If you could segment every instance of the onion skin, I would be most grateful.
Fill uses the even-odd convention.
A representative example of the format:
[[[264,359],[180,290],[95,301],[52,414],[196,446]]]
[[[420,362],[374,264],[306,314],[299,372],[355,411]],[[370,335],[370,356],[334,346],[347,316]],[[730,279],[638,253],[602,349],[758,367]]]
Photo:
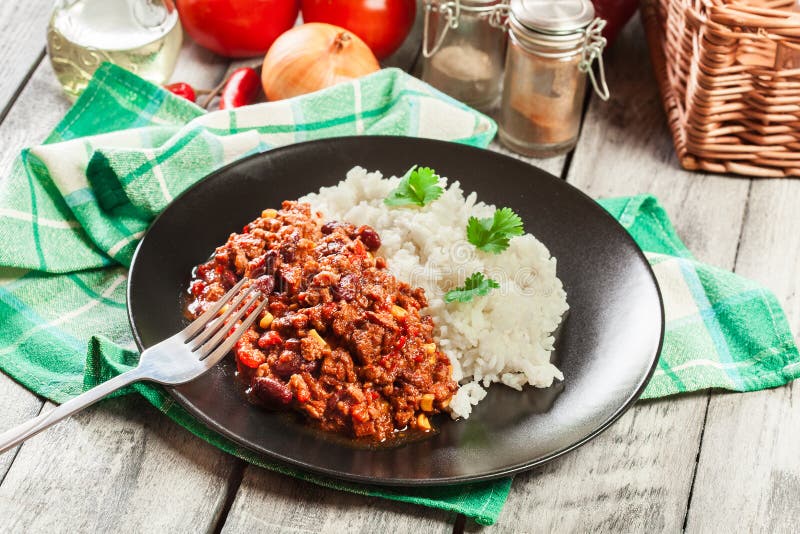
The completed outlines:
[[[333,85],[369,74],[380,69],[378,61],[368,46],[354,34],[340,27],[323,23],[308,23],[296,27],[282,34],[272,45],[265,57],[262,69],[262,86],[269,101],[284,99],[320,90]]]

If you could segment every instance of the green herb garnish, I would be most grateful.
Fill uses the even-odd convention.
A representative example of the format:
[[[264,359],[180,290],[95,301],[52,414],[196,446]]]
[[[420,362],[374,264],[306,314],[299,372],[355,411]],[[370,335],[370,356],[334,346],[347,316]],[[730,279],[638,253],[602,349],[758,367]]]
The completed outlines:
[[[423,206],[439,198],[443,194],[443,189],[438,185],[439,177],[434,170],[428,167],[421,167],[413,166],[406,174],[395,189],[389,195],[384,201],[385,204],[391,206],[399,206],[413,204]]]
[[[522,219],[508,207],[496,210],[492,217],[480,219],[473,217],[469,218],[467,226],[467,240],[480,250],[497,254],[508,248],[510,238],[524,234]]]
[[[492,289],[500,287],[499,283],[490,278],[485,278],[482,272],[475,272],[465,280],[464,286],[449,291],[444,295],[444,299],[448,304],[456,301],[464,303],[472,301],[474,297],[487,295]]]

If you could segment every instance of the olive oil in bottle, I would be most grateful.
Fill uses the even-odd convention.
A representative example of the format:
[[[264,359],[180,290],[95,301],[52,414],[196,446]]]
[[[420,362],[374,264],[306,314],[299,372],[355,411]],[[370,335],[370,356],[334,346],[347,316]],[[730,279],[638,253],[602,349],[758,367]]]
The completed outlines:
[[[156,84],[162,84],[168,80],[174,69],[182,41],[182,32],[177,13],[172,0],[57,0],[47,31],[47,49],[55,73],[70,100],[75,100],[86,87],[95,70],[105,61],[116,64]]]

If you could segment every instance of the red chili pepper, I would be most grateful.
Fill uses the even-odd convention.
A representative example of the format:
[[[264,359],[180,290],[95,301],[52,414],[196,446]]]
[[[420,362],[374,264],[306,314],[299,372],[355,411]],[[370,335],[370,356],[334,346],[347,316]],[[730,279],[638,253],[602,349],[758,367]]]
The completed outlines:
[[[256,97],[261,86],[261,81],[256,71],[249,67],[242,67],[232,72],[221,94],[220,105],[220,109],[230,109],[246,105],[252,102]]]
[[[196,102],[196,95],[194,90],[190,84],[183,82],[179,82],[177,83],[169,84],[164,86],[164,88],[176,95],[184,98],[192,102]]]
[[[396,351],[400,351],[403,348],[407,341],[407,336],[403,335],[398,339],[398,340],[395,345],[395,347]]]

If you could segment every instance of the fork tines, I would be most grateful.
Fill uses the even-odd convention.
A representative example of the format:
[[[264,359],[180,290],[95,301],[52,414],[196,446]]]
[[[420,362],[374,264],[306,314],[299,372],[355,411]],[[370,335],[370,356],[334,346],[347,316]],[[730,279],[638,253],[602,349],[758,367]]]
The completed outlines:
[[[235,343],[241,336],[253,323],[268,301],[264,299],[258,303],[263,294],[255,284],[251,284],[242,291],[242,287],[247,279],[243,278],[210,308],[194,321],[190,327],[186,329],[184,342],[188,344],[191,351],[195,353],[200,360],[208,358],[212,360],[221,351],[220,357],[230,351]],[[235,325],[244,317],[240,325]],[[221,316],[215,317],[221,312]]]

